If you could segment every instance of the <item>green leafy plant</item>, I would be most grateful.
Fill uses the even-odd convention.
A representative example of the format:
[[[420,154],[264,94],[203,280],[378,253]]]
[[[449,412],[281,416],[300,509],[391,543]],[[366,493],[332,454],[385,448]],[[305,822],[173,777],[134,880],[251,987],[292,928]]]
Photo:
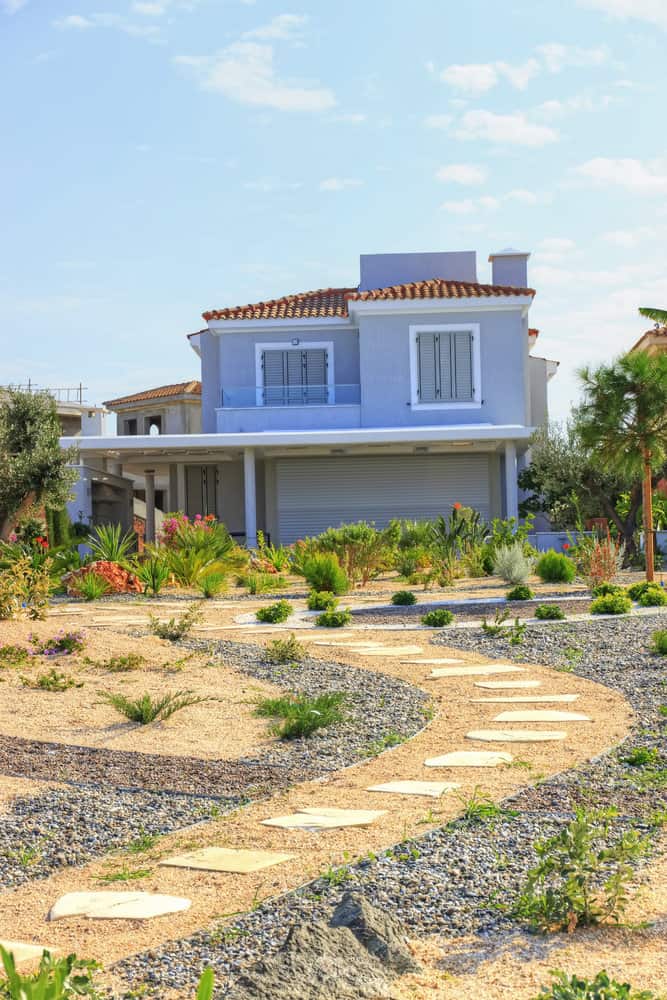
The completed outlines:
[[[514,915],[532,929],[544,933],[552,931],[573,931],[576,926],[590,926],[609,920],[618,920],[624,911],[627,900],[627,885],[634,872],[630,863],[648,851],[648,839],[639,837],[636,831],[626,831],[612,842],[610,812],[593,812],[577,809],[574,818],[555,835],[534,845],[539,862],[528,874],[527,880],[514,909]]]
[[[398,606],[409,606],[414,605],[417,601],[416,595],[412,591],[402,590],[393,594],[391,598],[392,604]]]
[[[29,656],[28,650],[24,647],[10,644],[0,646],[0,668],[7,667],[23,666],[28,662]]]
[[[615,615],[626,614],[630,612],[632,608],[632,603],[629,597],[622,594],[612,594],[596,598],[591,604],[590,609],[590,614],[609,615]]]
[[[291,604],[286,600],[280,600],[280,601],[257,610],[256,615],[257,620],[261,622],[274,624],[284,622],[292,615],[294,610]]]
[[[127,851],[132,854],[139,854],[144,853],[150,850],[156,845],[160,838],[158,834],[150,834],[142,827],[137,837],[127,845]]]
[[[150,632],[160,638],[174,642],[186,637],[191,631],[195,624],[202,620],[203,614],[200,602],[192,604],[180,617],[173,617],[166,621],[162,621],[151,613],[148,620]]]
[[[386,528],[378,531],[373,524],[363,521],[357,523],[343,524],[335,528],[329,528],[316,539],[312,540],[316,551],[323,554],[334,554],[348,579],[365,585],[382,570],[387,568],[391,565],[400,530],[394,522]],[[333,587],[323,586],[315,589],[328,589],[338,593],[343,593]]]
[[[337,598],[331,591],[311,591],[308,596],[307,605],[308,609],[314,611],[319,611],[334,610],[339,603]]]
[[[59,655],[72,655],[82,651],[86,645],[82,632],[61,630],[52,637],[42,640],[32,634],[29,638],[31,643],[31,655],[43,655],[47,657]]]
[[[651,652],[658,655],[667,656],[667,630],[655,630],[652,634]]]
[[[485,616],[481,626],[484,633],[492,637],[501,635],[506,629],[506,624],[510,616],[509,610],[504,609],[499,609],[495,611],[493,623],[489,623]]]
[[[638,600],[639,605],[643,607],[663,606],[667,604],[667,596],[661,587],[649,587],[640,596]]]
[[[128,672],[143,667],[147,661],[143,655],[135,653],[114,655],[106,660],[98,661],[87,659],[84,661],[89,665],[108,672],[117,673]]]
[[[92,571],[81,577],[77,584],[77,588],[81,596],[86,601],[92,601],[97,600],[109,593],[110,586],[107,580],[98,573]]]
[[[439,608],[428,612],[421,617],[422,624],[429,627],[440,628],[451,624],[454,619],[453,613],[447,609]]]
[[[550,985],[542,987],[540,994],[533,1000],[661,1000],[653,992],[645,990],[639,991],[634,991],[629,983],[622,983],[610,978],[605,970],[598,973],[593,980],[583,979],[576,975],[569,976],[561,970],[555,970],[551,973],[556,977]]]
[[[130,721],[145,725],[158,721],[165,721],[176,712],[185,708],[213,700],[209,697],[197,696],[192,691],[183,690],[165,694],[159,698],[153,698],[148,692],[135,699],[130,699],[121,694],[103,692],[101,695],[104,702],[110,705]]]
[[[44,951],[37,970],[33,973],[23,974],[18,972],[13,954],[0,945],[0,956],[6,977],[0,981],[0,996],[12,1000],[72,1000],[79,997],[87,997],[91,1000],[100,1000],[103,994],[99,992],[94,982],[94,972],[101,967],[96,962],[80,960],[73,954],[63,958],[54,958],[48,950]]]
[[[660,758],[659,752],[655,748],[639,747],[634,747],[629,753],[621,758],[622,761],[634,767],[641,767],[656,764]]]
[[[301,564],[300,571],[312,589],[319,592],[327,591],[337,595],[341,595],[347,592],[349,588],[348,576],[334,553],[316,553],[305,558]]]
[[[519,584],[511,589],[506,596],[507,601],[513,602],[518,601],[526,601],[531,599],[535,596],[533,590],[528,586],[524,584]]]
[[[564,554],[549,550],[542,555],[538,560],[535,566],[535,572],[543,582],[556,583],[570,583],[575,579],[576,573],[576,568],[575,563]]]
[[[498,545],[493,551],[493,572],[507,583],[514,585],[525,585],[533,569],[533,559],[526,554],[524,543],[518,539],[507,544]]]
[[[257,530],[257,550],[259,557],[273,567],[279,574],[289,570],[291,562],[291,553],[285,546],[277,546],[267,542],[264,534],[261,530]]]
[[[151,869],[129,869],[126,865],[114,871],[99,876],[98,881],[104,883],[113,884],[113,883],[134,881],[149,877],[152,873]]]
[[[350,623],[352,619],[352,613],[345,609],[341,610],[329,609],[318,615],[315,621],[316,625],[321,627],[332,628],[342,627]]]
[[[23,685],[30,688],[53,692],[63,692],[71,688],[75,687],[79,688],[83,687],[83,682],[78,682],[70,676],[58,671],[53,666],[47,673],[41,674],[35,679],[30,678],[22,675],[20,679]]]
[[[277,639],[268,644],[265,651],[265,657],[270,663],[278,664],[297,663],[304,659],[307,651],[305,646],[297,640],[294,634],[290,634],[289,639]]]
[[[227,585],[227,578],[226,574],[212,570],[203,574],[198,581],[198,586],[204,598],[211,599],[216,597],[223,593]]]
[[[133,572],[143,587],[144,594],[157,597],[160,592],[169,579],[170,571],[168,563],[162,556],[152,555],[142,561],[135,562],[132,567]]]
[[[478,823],[499,818],[517,816],[517,812],[498,806],[491,797],[483,793],[480,786],[475,786],[471,795],[467,798],[461,794],[457,796],[463,807],[461,818],[466,821]]]
[[[275,591],[283,587],[285,582],[284,578],[268,573],[256,571],[252,571],[238,578],[241,585],[246,586],[250,595],[255,596]]]
[[[196,1000],[212,1000],[215,980],[213,970],[209,967],[205,969],[200,978],[197,991]]]
[[[98,525],[87,542],[93,554],[95,560],[112,562],[122,565],[126,565],[135,546],[137,538],[132,530],[123,534],[121,524]]]
[[[562,609],[558,605],[550,604],[552,605],[545,604],[536,606],[534,612],[534,617],[540,620],[563,620],[566,616]]]
[[[527,623],[521,623],[518,616],[509,630],[509,641],[510,645],[515,646],[523,644],[527,627]]]
[[[597,584],[593,587],[591,592],[593,597],[606,596],[616,594],[625,594],[625,589],[621,585],[612,583],[607,581],[604,581]]]
[[[319,729],[344,721],[346,715],[344,708],[347,698],[344,693],[330,692],[312,697],[301,694],[263,699],[256,704],[255,714],[261,717],[278,718],[284,720],[272,726],[270,731],[281,740],[288,740],[310,736]]]

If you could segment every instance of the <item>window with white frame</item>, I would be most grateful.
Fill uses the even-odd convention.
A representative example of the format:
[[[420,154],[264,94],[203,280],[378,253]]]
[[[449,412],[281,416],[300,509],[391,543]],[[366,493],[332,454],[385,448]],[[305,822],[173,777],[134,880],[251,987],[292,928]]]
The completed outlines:
[[[257,345],[257,401],[259,405],[275,406],[296,405],[322,405],[333,401],[332,368],[332,345],[326,344],[302,344],[298,346],[277,344]]]
[[[465,326],[430,326],[411,327],[412,404],[416,406],[437,407],[480,406],[479,341],[479,329],[477,325]]]

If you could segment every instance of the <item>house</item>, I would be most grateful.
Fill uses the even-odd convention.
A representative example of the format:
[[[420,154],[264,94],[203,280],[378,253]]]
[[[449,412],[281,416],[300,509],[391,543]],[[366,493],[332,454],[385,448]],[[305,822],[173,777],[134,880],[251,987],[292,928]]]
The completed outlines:
[[[644,351],[649,354],[652,355],[667,351],[667,326],[661,326],[657,325],[644,333],[632,347],[629,353],[640,351]]]
[[[361,255],[359,285],[292,294],[268,301],[204,312],[206,327],[188,337],[201,362],[201,385],[186,383],[108,401],[118,415],[119,435],[80,438],[81,456],[144,487],[147,538],[154,535],[156,499],[166,508],[216,515],[253,546],[258,528],[285,544],[342,522],[364,519],[383,525],[392,517],[432,518],[459,502],[476,508],[485,517],[517,515],[517,466],[524,461],[532,431],[547,419],[547,383],[556,371],[556,363],[531,355],[537,335],[528,318],[534,295],[527,278],[528,253],[509,250],[490,255],[491,283],[478,283],[475,251]],[[195,428],[192,411],[201,406],[201,430]],[[168,411],[177,402],[183,408],[179,422]]]

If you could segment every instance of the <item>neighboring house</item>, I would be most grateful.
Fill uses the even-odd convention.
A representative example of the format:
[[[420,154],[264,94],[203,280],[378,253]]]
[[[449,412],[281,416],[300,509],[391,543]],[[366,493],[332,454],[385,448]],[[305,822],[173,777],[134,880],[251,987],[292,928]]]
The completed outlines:
[[[644,351],[649,354],[655,354],[667,351],[667,327],[656,326],[644,333],[636,343],[632,347],[629,353],[640,351]]]
[[[294,294],[270,301],[205,312],[206,327],[188,339],[201,359],[201,432],[171,429],[165,416],[158,433],[149,431],[163,401],[154,390],[109,402],[119,417],[120,436],[82,438],[81,451],[144,486],[148,539],[155,532],[156,489],[165,491],[164,506],[192,513],[214,513],[253,546],[258,527],[283,544],[345,521],[364,519],[383,525],[392,517],[435,517],[456,502],[472,505],[486,518],[517,514],[517,464],[523,461],[533,429],[547,419],[547,383],[557,369],[554,362],[530,356],[538,332],[529,327],[528,315],[534,294],[527,281],[528,254],[511,250],[491,255],[491,284],[478,283],[475,252],[362,255],[360,285]]]

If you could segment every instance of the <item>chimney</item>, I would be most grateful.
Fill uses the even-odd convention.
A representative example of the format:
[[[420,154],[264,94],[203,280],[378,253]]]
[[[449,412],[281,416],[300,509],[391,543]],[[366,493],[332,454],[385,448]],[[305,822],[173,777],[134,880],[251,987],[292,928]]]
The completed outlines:
[[[493,285],[528,288],[527,265],[530,252],[522,252],[509,248],[490,255],[488,259],[491,264],[491,281]]]

